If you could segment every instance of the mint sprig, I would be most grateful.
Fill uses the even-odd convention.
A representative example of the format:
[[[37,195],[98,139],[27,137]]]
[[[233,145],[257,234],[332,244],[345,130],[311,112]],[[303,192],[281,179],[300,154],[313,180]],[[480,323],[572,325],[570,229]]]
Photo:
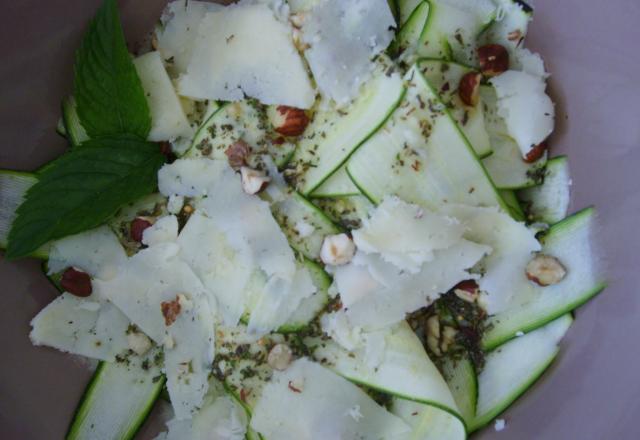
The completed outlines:
[[[126,133],[135,135],[142,139],[146,139],[151,127],[151,118],[149,109],[141,83],[127,48],[115,0],[106,0],[91,23],[76,54],[74,92],[79,117],[82,124],[90,138]]]
[[[7,258],[12,259],[28,256],[47,242],[103,225],[121,206],[157,190],[157,171],[166,161],[158,145],[146,141],[151,125],[150,112],[142,86],[128,52],[119,19],[115,0],[106,0],[89,27],[76,56],[74,90],[78,116],[90,139],[82,142],[82,148],[75,148],[38,171],[38,182],[30,188],[22,205],[18,208],[8,237]]]
[[[132,136],[110,137],[89,140],[80,148],[74,149],[56,160],[54,165],[43,170],[37,183],[28,190],[24,203],[19,207],[8,238],[7,258],[14,259],[27,256],[47,242],[100,226],[124,204],[155,191],[157,184],[157,172],[166,160],[156,144],[140,140]]]

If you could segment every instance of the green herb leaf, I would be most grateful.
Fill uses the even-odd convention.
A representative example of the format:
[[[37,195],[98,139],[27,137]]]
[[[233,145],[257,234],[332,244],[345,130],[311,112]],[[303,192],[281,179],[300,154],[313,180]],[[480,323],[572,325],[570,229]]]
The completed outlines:
[[[24,203],[17,209],[17,216],[9,233],[6,257],[12,259],[28,256],[42,245],[50,241],[100,226],[122,206],[156,190],[157,184],[157,173],[165,160],[157,144],[146,142],[131,136],[120,136],[88,140],[81,148],[73,149],[41,172],[37,183],[28,190]]]
[[[115,0],[106,0],[89,26],[76,56],[75,69],[74,94],[77,104],[77,111],[82,124],[90,138],[125,133],[133,134],[142,139],[146,139],[151,127],[151,118],[149,109],[141,83],[126,46]]]

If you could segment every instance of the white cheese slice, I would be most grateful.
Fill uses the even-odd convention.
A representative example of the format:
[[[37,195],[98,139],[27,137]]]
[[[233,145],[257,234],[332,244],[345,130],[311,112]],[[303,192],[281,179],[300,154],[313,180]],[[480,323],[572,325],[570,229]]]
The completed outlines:
[[[315,5],[307,14],[302,29],[303,41],[311,47],[304,52],[317,84],[322,93],[340,105],[348,103],[358,92],[361,84],[369,78],[374,67],[371,61],[373,57],[383,51],[394,37],[395,20],[386,0],[326,0]]]
[[[244,440],[248,424],[246,412],[235,400],[227,396],[221,395],[217,397],[206,399],[200,411],[190,420],[171,419],[167,424],[168,431],[158,436],[155,440]]]
[[[302,266],[297,268],[293,281],[289,282],[279,278],[272,277],[266,284],[262,292],[258,297],[252,309],[248,327],[249,333],[255,333],[262,334],[278,328],[285,324],[305,299],[309,298],[318,291],[317,290],[306,267]]]
[[[163,243],[143,250],[130,258],[119,275],[110,281],[96,281],[93,286],[99,294],[113,302],[145,333],[157,343],[165,345],[165,361],[164,368],[167,378],[167,385],[177,419],[190,418],[200,405],[208,387],[208,380],[214,353],[214,328],[215,304],[209,303],[207,291],[189,266],[178,258],[179,246],[174,243]],[[174,322],[166,321],[162,311],[161,303],[175,301],[180,297],[184,298]]]
[[[251,251],[247,243],[236,239],[234,247],[216,222],[206,217],[197,210],[191,217],[181,232],[177,242],[181,248],[180,258],[184,260],[202,281],[211,296],[210,300],[218,302],[220,314],[224,323],[229,326],[236,326],[246,309],[248,301],[247,283],[255,269],[255,265]]]
[[[162,16],[162,25],[156,34],[157,36],[158,48],[163,58],[176,74],[185,73],[190,62],[200,23],[206,13],[223,9],[221,5],[206,1],[184,0],[175,0],[168,4]]]
[[[435,251],[433,260],[424,264],[419,272],[412,274],[401,270],[374,254],[357,253],[351,264],[335,268],[334,279],[351,325],[362,327],[369,330],[388,326],[403,320],[406,314],[428,305],[459,282],[474,277],[468,271],[486,254],[492,250],[488,247],[465,240],[461,240],[448,249]]]
[[[458,410],[446,383],[437,369],[428,357],[420,340],[405,320],[398,324],[380,331],[362,333],[362,343],[353,350],[345,350],[332,341],[318,343],[313,355],[327,367],[341,375],[357,383],[364,383],[373,388],[386,391],[390,394],[426,403],[434,403],[452,410]],[[371,363],[373,353],[375,353],[375,362]]]
[[[489,80],[495,89],[498,99],[497,103],[498,113],[505,121],[509,135],[517,142],[523,156],[527,155],[531,149],[542,142],[552,133],[554,126],[555,108],[550,98],[545,92],[545,84],[544,79],[525,72],[511,70]]]
[[[165,69],[159,52],[153,51],[136,58],[133,62],[141,82],[150,111],[152,125],[147,139],[157,142],[173,140],[182,136],[189,137],[193,132],[170,78]]]
[[[300,359],[293,363],[287,370],[275,373],[272,379],[264,388],[261,396],[254,409],[250,427],[267,438],[284,440],[303,439],[314,440],[329,439],[350,439],[377,440],[383,438],[394,438],[408,432],[409,428],[403,421],[375,403],[366,393],[353,384],[325,368],[306,359]]]
[[[127,256],[117,237],[110,228],[105,226],[92,230],[70,236],[54,242],[50,251],[48,265],[50,274],[61,272],[69,267],[76,267],[86,272],[93,277],[104,279],[109,279],[115,276],[126,260]]]
[[[124,352],[129,348],[126,333],[131,321],[111,303],[101,301],[95,294],[86,298],[80,298],[64,292],[36,315],[31,322],[32,330],[29,336],[34,345],[45,345],[66,352],[100,360],[111,362],[115,361],[115,356]]]
[[[539,54],[533,52],[526,48],[519,47],[514,51],[512,63],[514,70],[519,70],[526,73],[546,80],[550,75],[546,70],[543,60]]]
[[[443,208],[444,212],[457,218],[463,223],[466,229],[465,238],[490,246],[494,251],[482,261],[481,266],[485,273],[478,281],[479,287],[483,293],[481,299],[489,314],[495,314],[527,299],[531,299],[535,288],[527,279],[525,273],[525,267],[532,257],[533,253],[541,250],[541,246],[535,237],[535,232],[496,208],[482,208],[457,205],[451,205]]]
[[[191,219],[180,235],[181,257],[188,263],[219,302],[223,319],[226,325],[235,325],[250,303],[252,308],[249,327],[252,332],[264,333],[279,328],[304,300],[317,292],[307,272],[297,270],[295,257],[286,237],[271,213],[270,205],[256,196],[246,194],[242,189],[240,178],[229,166],[226,161],[205,159],[183,159],[166,166],[159,173],[159,186],[162,194],[196,197],[197,215]],[[258,284],[246,285],[250,279],[263,279]]]
[[[199,158],[195,159],[186,158],[178,160],[171,164],[164,165],[158,172],[158,184],[160,193],[167,197],[174,196],[190,197],[190,198],[206,196],[209,189],[219,180],[222,173],[228,166],[224,161]]]
[[[352,231],[354,241],[358,249],[366,253],[377,253],[386,261],[391,263],[401,269],[407,270],[413,273],[419,271],[423,263],[433,259],[433,251],[447,248],[459,241],[463,233],[463,227],[454,219],[445,217],[424,209],[417,205],[409,204],[396,197],[386,197],[380,205],[370,213],[370,218],[364,219],[362,228]]]
[[[266,273],[269,278],[274,277],[290,282],[292,281],[296,270],[295,265],[295,257],[289,245],[285,235],[272,215],[269,204],[256,196],[246,194],[242,189],[240,178],[227,164],[218,180],[208,191],[207,197],[197,203],[198,208],[203,210],[227,235],[231,241],[241,239],[248,243],[252,251],[254,259],[259,267]]]
[[[315,94],[301,58],[294,46],[289,25],[277,20],[270,8],[263,4],[240,4],[229,6],[219,11],[206,13],[200,25],[191,60],[185,74],[179,78],[178,89],[181,95],[197,99],[217,99],[231,101],[239,101],[248,96],[253,97],[266,104],[286,105],[301,108],[311,108],[315,99]]]

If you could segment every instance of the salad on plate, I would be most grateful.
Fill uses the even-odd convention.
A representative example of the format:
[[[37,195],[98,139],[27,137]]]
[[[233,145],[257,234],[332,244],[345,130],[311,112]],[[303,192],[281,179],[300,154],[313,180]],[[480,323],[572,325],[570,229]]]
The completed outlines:
[[[59,295],[31,320],[31,342],[97,361],[95,372],[70,422],[67,439],[132,439],[156,404],[167,406],[166,428],[157,439],[459,440],[492,423],[497,431],[506,428],[500,414],[532,386],[558,354],[560,341],[573,323],[572,311],[602,290],[606,283],[594,241],[596,210],[591,207],[569,214],[571,180],[566,156],[551,157],[548,139],[554,128],[555,108],[545,89],[549,74],[541,57],[523,46],[534,11],[521,0],[244,0],[228,5],[192,0],[170,1],[141,51],[132,55],[126,47],[115,0],[105,0],[89,25],[76,54],[72,94],[63,100],[58,132],[69,141],[68,153],[32,172],[0,171],[0,241],[7,259],[38,258]]]

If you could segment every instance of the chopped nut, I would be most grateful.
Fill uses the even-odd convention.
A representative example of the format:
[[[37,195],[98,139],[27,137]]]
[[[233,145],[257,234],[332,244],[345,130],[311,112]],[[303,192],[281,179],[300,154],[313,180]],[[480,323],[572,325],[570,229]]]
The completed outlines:
[[[433,336],[437,339],[441,338],[440,337],[440,324],[438,316],[434,315],[430,317],[429,317],[426,322],[426,326],[427,334]]]
[[[251,149],[249,145],[245,142],[243,140],[239,140],[231,145],[225,152],[225,154],[231,167],[235,170],[240,170],[244,166],[246,166],[248,157],[251,153]]]
[[[463,103],[468,106],[475,107],[479,100],[479,96],[480,84],[482,76],[480,73],[474,72],[468,72],[461,78],[458,89],[459,96]]]
[[[285,370],[290,364],[292,360],[293,355],[292,351],[288,345],[284,344],[276,344],[269,352],[267,359],[267,362],[269,366],[276,370]]]
[[[320,255],[322,262],[328,265],[343,265],[349,263],[355,254],[356,248],[354,242],[348,235],[343,233],[343,234],[325,236],[321,249],[321,253]]]
[[[298,12],[290,15],[289,19],[291,23],[294,27],[299,29],[303,26],[306,19],[306,15],[308,15],[304,12]]]
[[[244,166],[240,168],[242,183],[242,185],[244,192],[250,195],[258,194],[265,189],[271,180],[264,172],[256,170]]]
[[[75,267],[70,267],[65,270],[62,276],[60,283],[63,290],[75,296],[82,297],[87,297],[91,295],[92,291],[92,282],[89,274]]]
[[[538,254],[526,265],[526,275],[528,279],[543,287],[557,284],[565,278],[567,274],[567,270],[557,258],[543,254]]]
[[[461,299],[465,301],[473,303],[478,298],[479,292],[479,287],[474,280],[466,280],[457,284],[453,289],[454,294]]]
[[[447,352],[450,346],[454,344],[457,331],[456,329],[450,326],[445,326],[442,331],[442,337],[440,347],[443,353]]]
[[[270,121],[276,132],[284,136],[291,137],[296,137],[302,135],[309,123],[309,118],[304,110],[292,107],[280,105],[282,106],[272,107],[268,109],[268,116]]]
[[[152,344],[149,338],[145,334],[140,332],[135,331],[127,334],[127,340],[129,348],[138,355],[142,356],[148,352],[151,348]]]
[[[293,27],[292,37],[294,45],[299,52],[303,52],[310,48],[310,45],[304,41],[302,32],[300,29]]]
[[[442,354],[439,345],[439,339],[432,335],[428,335],[426,340],[428,348],[437,356],[439,356]]]
[[[534,163],[543,157],[548,148],[547,142],[542,142],[531,149],[526,155],[523,159],[525,163]]]
[[[143,239],[143,234],[146,229],[152,226],[153,223],[151,219],[147,217],[137,217],[130,223],[130,239],[138,243],[141,243]]]
[[[488,77],[496,76],[508,70],[509,68],[509,54],[505,47],[498,44],[489,44],[478,48],[477,52],[479,59],[481,73]]]
[[[170,301],[166,301],[161,303],[161,310],[164,317],[166,326],[171,326],[176,320],[181,311],[181,306],[180,301],[178,295],[174,300]]]

